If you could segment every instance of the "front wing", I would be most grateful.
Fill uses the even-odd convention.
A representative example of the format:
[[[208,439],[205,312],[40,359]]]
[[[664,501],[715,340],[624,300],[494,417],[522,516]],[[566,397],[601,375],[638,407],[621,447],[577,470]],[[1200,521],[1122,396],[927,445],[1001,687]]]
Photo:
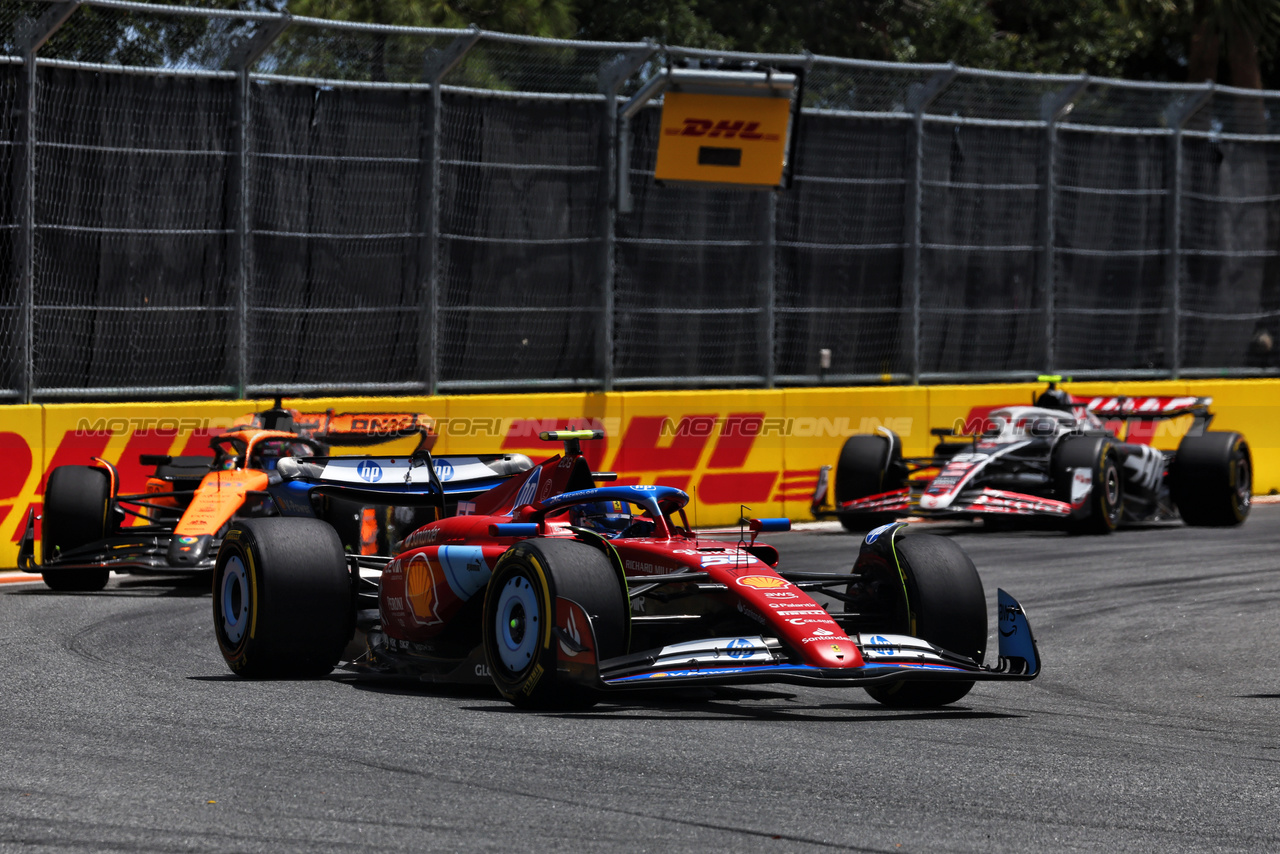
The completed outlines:
[[[902,681],[949,681],[1032,680],[1039,675],[1041,663],[1030,624],[1019,602],[1002,589],[998,591],[999,663],[992,669],[951,653],[919,638],[899,635],[854,635],[865,662],[860,667],[824,668],[787,661],[775,639],[759,637],[710,639],[675,645],[657,650],[600,662],[598,689],[609,691],[697,684],[706,685],[788,683],[830,687],[858,687]]]
[[[163,526],[141,526],[121,529],[120,533],[65,552],[37,563],[34,554],[34,510],[30,510],[19,544],[18,567],[23,572],[41,574],[66,570],[105,569],[137,573],[180,574],[207,572],[214,568],[219,541],[211,541],[201,557],[186,564],[175,565],[170,562],[169,555],[173,532],[172,528]]]
[[[921,505],[921,496],[906,488],[869,496],[842,504],[834,511],[823,511],[820,515],[836,515],[874,513],[884,513],[931,518],[984,515],[1003,516],[1039,516],[1065,519],[1072,515],[1073,508],[1070,503],[1045,497],[985,487],[975,487],[961,491],[946,508],[932,508]]]

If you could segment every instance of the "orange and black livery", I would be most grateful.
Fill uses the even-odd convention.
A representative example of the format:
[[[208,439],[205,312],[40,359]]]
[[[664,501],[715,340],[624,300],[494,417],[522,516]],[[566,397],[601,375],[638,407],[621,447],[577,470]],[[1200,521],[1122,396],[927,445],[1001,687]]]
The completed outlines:
[[[120,475],[109,461],[95,457],[89,466],[59,466],[48,477],[42,520],[42,552],[40,562],[34,558],[35,516],[30,512],[20,545],[19,566],[26,572],[41,573],[48,587],[60,590],[95,590],[104,587],[111,571],[166,574],[210,571],[223,534],[235,518],[286,515],[332,515],[341,534],[346,516],[354,519],[348,545],[358,552],[367,549],[368,527],[377,521],[370,508],[339,506],[325,496],[307,497],[308,506],[290,506],[291,494],[271,489],[282,482],[276,467],[281,459],[327,455],[331,445],[365,446],[413,436],[420,438],[413,454],[428,452],[436,440],[433,420],[419,413],[304,413],[284,408],[278,397],[273,408],[235,420],[229,431],[211,437],[209,456],[141,455],[142,465],[156,467],[140,494],[119,494]]]

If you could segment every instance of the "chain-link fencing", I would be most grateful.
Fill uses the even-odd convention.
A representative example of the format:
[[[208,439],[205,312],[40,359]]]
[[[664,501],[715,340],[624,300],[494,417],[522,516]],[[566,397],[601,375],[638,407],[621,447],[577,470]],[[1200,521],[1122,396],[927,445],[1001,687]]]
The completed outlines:
[[[724,54],[659,45],[557,41],[466,30],[404,28],[107,0],[8,0],[0,10],[0,397],[16,400],[333,393],[1017,380],[1048,372],[1084,377],[1248,376],[1280,373],[1280,93],[815,57]],[[660,100],[621,117],[619,107],[666,67],[712,62],[804,69],[790,187],[775,191],[655,183]]]

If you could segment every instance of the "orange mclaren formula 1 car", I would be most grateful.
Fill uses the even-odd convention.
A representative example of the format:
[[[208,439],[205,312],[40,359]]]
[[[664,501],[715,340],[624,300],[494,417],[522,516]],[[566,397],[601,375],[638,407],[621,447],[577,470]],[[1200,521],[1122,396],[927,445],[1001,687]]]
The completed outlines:
[[[418,413],[304,413],[282,408],[278,398],[274,408],[237,420],[230,431],[210,438],[212,455],[178,457],[142,455],[141,464],[156,467],[142,494],[119,494],[120,477],[112,464],[96,457],[90,466],[59,466],[48,479],[42,519],[42,554],[39,563],[34,557],[35,514],[29,513],[19,552],[19,568],[42,576],[48,586],[57,590],[99,590],[107,583],[110,571],[168,575],[210,572],[224,532],[233,519],[277,515],[322,517],[337,530],[346,548],[359,554],[385,550],[398,525],[414,528],[423,522],[400,507],[397,521],[391,508],[330,497],[322,491],[299,492],[283,482],[275,467],[282,458],[324,456],[332,444],[351,446],[370,445],[418,435],[417,455],[426,454],[437,439],[431,419]],[[453,492],[463,498],[473,484],[476,491],[489,488],[500,476],[486,461],[498,460],[496,469],[518,468],[528,460],[515,454],[453,460],[451,471],[468,475],[452,479]]]

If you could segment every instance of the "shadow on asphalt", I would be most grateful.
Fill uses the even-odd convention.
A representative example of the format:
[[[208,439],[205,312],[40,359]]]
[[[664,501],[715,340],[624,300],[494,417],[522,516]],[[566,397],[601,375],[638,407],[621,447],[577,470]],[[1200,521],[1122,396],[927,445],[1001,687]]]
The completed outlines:
[[[1074,534],[1065,530],[1054,520],[1028,519],[1020,522],[1000,521],[995,524],[954,520],[911,522],[912,530],[945,536],[1014,537],[1034,535],[1039,538],[1050,537],[1097,541],[1097,537],[1086,534]],[[1186,527],[1176,520],[1148,522],[1126,522],[1109,536],[1123,535],[1129,532],[1137,532],[1179,529]],[[828,537],[847,537],[855,541],[865,536],[869,531],[804,531],[807,536]]]
[[[730,687],[726,688],[696,688],[677,691],[663,690],[628,692],[626,697],[607,697],[591,709],[569,712],[521,710],[509,705],[464,707],[467,711],[527,714],[566,718],[616,717],[624,715],[627,719],[660,720],[752,719],[761,721],[864,722],[914,720],[963,720],[1020,718],[1026,715],[973,710],[961,705],[942,708],[891,710],[875,702],[790,705],[784,708],[749,705],[754,702],[795,700],[796,694],[784,691]],[[855,714],[831,714],[843,712]]]
[[[121,581],[100,591],[55,591],[43,586],[29,586],[19,590],[4,591],[3,595],[37,597],[138,598],[192,598],[207,597],[211,595],[211,582],[208,578],[198,581],[185,579],[153,579]]]
[[[890,722],[908,720],[953,720],[957,721],[1022,718],[1026,715],[975,711],[959,707],[952,709],[886,711],[884,707],[877,704],[857,704],[816,705],[785,709],[729,706],[720,702],[688,703],[656,702],[624,705],[603,703],[588,710],[573,712],[540,712],[517,709],[511,706],[462,707],[467,711],[513,714],[539,714],[546,717],[567,718],[606,718],[623,716],[628,720],[688,721],[699,720],[739,720],[769,722],[858,723]],[[864,708],[869,714],[831,714],[832,711],[854,711]]]
[[[359,691],[392,696],[418,696],[468,701],[491,700],[492,704],[459,706],[464,711],[577,719],[624,717],[628,719],[673,721],[678,720],[740,719],[759,721],[870,722],[913,720],[969,720],[1022,718],[1026,715],[973,710],[962,706],[923,710],[917,709],[890,710],[876,702],[795,705],[784,709],[736,704],[796,699],[793,693],[768,689],[728,688],[703,688],[628,692],[627,698],[611,697],[589,709],[572,711],[543,711],[519,709],[504,701],[493,686],[426,683],[408,677],[359,675],[334,672],[325,681],[344,683]],[[315,680],[248,680],[228,674],[187,676],[187,680],[208,683],[240,683],[246,685],[268,681],[319,681]]]

